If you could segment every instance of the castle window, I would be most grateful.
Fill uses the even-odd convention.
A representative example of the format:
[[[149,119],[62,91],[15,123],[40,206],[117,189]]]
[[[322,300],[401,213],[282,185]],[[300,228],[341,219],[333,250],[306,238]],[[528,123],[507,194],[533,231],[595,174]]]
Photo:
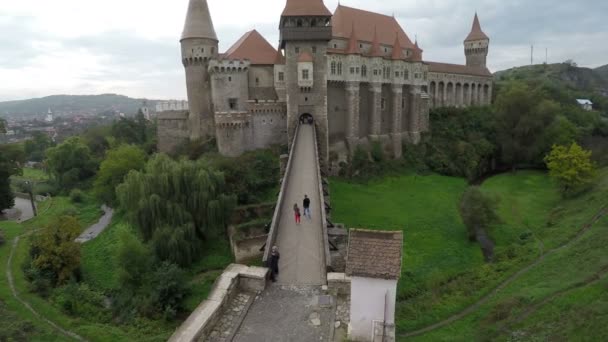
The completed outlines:
[[[313,46],[312,49],[312,53],[315,54],[317,53],[317,49],[316,46]]]
[[[363,47],[362,43],[361,45],[360,43],[360,49],[364,48]]]
[[[404,77],[405,80],[408,80],[409,78],[409,70],[405,70]]]
[[[330,66],[331,72],[331,74],[334,75],[336,74],[336,62],[334,61],[331,62],[331,68]]]
[[[399,72],[395,72],[395,77],[399,77],[400,73]]]
[[[278,75],[278,80],[280,81],[284,81],[284,72],[279,72]]]
[[[204,53],[205,49],[204,51],[204,48],[201,48],[201,53]]]
[[[303,23],[301,19],[298,19],[297,22],[297,27],[302,27],[303,25]]]
[[[355,74],[355,68],[354,67],[350,67],[350,74]]]
[[[373,70],[373,75],[376,76],[378,75],[378,70],[376,69]]]
[[[255,80],[256,86],[259,85],[259,81],[260,82],[258,77],[257,76]]]
[[[236,110],[237,108],[237,99],[235,98],[229,98],[228,103],[229,101],[229,106],[231,110]]]
[[[309,70],[307,69],[303,69],[302,72],[302,79],[304,80],[308,80],[309,78]]]
[[[310,26],[312,27],[316,26],[316,21],[314,18],[311,22]]]
[[[332,46],[336,49],[337,48],[337,44],[335,44]]]
[[[423,79],[426,80],[427,80],[428,75],[427,72],[424,72],[423,76],[424,74]]]
[[[358,67],[356,67],[356,74],[359,74],[360,72],[360,68]]]
[[[361,68],[361,75],[365,77],[367,76],[367,69],[366,65],[363,65]]]
[[[230,77],[228,77],[228,81],[231,82],[232,80],[232,78]]]
[[[308,97],[305,97],[305,102],[308,102]]]
[[[386,100],[387,99],[383,98],[381,100],[381,109],[384,110],[386,109]]]
[[[338,75],[342,75],[342,63],[340,62],[338,62],[337,67],[337,73]]]
[[[299,54],[300,50],[300,48],[299,47],[295,47],[295,53],[298,54]]]

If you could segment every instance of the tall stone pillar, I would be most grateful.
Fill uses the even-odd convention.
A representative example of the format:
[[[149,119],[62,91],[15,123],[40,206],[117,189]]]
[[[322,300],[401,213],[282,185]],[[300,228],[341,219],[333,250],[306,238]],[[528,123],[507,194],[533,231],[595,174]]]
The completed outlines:
[[[477,97],[478,91],[477,84],[472,84],[471,94],[471,105],[474,106],[478,104],[477,101]]]
[[[378,140],[381,133],[381,121],[382,123],[381,113],[382,85],[379,83],[372,83],[370,87],[372,94],[372,104],[370,120],[371,120],[370,125],[370,140]]]
[[[464,86],[462,83],[460,86],[460,93],[458,95],[458,100],[457,98],[458,103],[458,107],[464,107]]]
[[[451,105],[455,107],[458,107],[457,89],[457,87],[456,83],[453,83],[452,93],[451,95],[452,101]]]
[[[419,104],[421,92],[420,86],[411,86],[410,89],[410,99],[409,124],[408,131],[409,135],[409,139],[411,143],[416,144],[420,141],[420,115]]]
[[[439,90],[438,92],[439,87],[439,83],[437,82],[436,81],[434,92],[433,102],[433,106],[434,108],[438,108],[439,106],[438,102],[438,98]]]
[[[360,86],[359,82],[347,82],[346,86],[347,98],[347,104],[346,102],[347,110],[346,137],[349,149],[352,154],[359,141],[359,131],[360,109],[359,102]]]
[[[395,158],[401,158],[402,154],[402,136],[401,132],[402,122],[402,116],[403,110],[402,106],[403,98],[403,85],[392,85],[392,97],[393,101],[392,105],[392,109],[391,126],[390,135],[393,147],[394,155]]]

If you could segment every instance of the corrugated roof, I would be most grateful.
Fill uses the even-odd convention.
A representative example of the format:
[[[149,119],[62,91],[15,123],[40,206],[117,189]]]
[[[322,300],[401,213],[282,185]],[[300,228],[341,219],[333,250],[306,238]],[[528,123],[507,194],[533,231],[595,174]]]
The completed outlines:
[[[252,30],[243,35],[237,42],[224,53],[224,58],[231,59],[248,59],[252,65],[274,65],[277,55],[277,51],[260,33],[255,30]]]
[[[478,16],[476,12],[475,14],[471,31],[465,40],[466,41],[478,40],[489,39],[489,37],[482,31]]]
[[[322,0],[287,0],[286,5],[282,13],[282,16],[331,16],[331,13],[324,4]]]
[[[492,73],[485,67],[472,67],[464,65],[451,64],[447,63],[429,62],[424,62],[429,65],[429,72],[444,73],[455,74],[468,75],[479,76],[492,77]]]
[[[332,28],[332,33],[334,37],[348,39],[354,25],[359,40],[371,43],[374,38],[374,30],[370,29],[374,27],[380,44],[391,46],[395,43],[395,34],[397,34],[400,43],[403,48],[413,48],[413,44],[405,32],[394,17],[340,5],[336,9],[331,22]]]
[[[349,276],[355,276],[384,279],[395,280],[400,279],[403,245],[403,233],[400,231],[380,231],[357,229],[350,229],[346,266],[346,274]]]

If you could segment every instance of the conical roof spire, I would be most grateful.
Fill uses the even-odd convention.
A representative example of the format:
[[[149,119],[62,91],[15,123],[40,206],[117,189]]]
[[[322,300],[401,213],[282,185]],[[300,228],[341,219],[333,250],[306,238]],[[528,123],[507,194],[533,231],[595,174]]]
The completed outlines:
[[[392,58],[393,60],[397,60],[404,59],[403,52],[399,39],[398,34],[396,34],[395,42],[393,45]]]
[[[422,54],[423,50],[419,47],[417,39],[416,39],[413,52],[411,59],[411,61],[416,62],[422,62]]]
[[[480,40],[489,39],[489,37],[482,31],[481,27],[477,13],[475,13],[475,14],[471,31],[465,40],[465,41]]]
[[[217,36],[213,24],[207,2],[207,0],[190,0],[183,32],[181,39],[182,40],[190,38],[205,38],[217,40]]]
[[[370,53],[372,57],[382,57],[384,56],[381,51],[379,40],[378,41],[377,29],[378,28],[374,27],[374,36],[373,38],[372,45]]]
[[[354,22],[353,21],[352,28],[352,29],[348,46],[346,53],[349,54],[359,54],[358,41],[355,30]]]

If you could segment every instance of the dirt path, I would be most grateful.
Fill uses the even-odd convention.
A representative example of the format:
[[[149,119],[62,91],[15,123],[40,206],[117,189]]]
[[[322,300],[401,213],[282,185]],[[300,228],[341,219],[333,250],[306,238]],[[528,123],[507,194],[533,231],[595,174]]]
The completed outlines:
[[[451,316],[444,320],[423,328],[413,331],[397,335],[400,337],[411,337],[423,334],[443,327],[461,319],[471,313],[477,310],[480,306],[484,304],[492,297],[501,290],[513,282],[543,261],[545,257],[551,255],[560,250],[576,242],[599,220],[608,213],[608,207],[604,207],[588,222],[569,240],[563,244],[540,255],[536,261],[520,270],[501,283],[494,289],[476,302],[460,312]]]
[[[58,325],[40,314],[27,302],[20,297],[15,287],[14,282],[11,265],[15,250],[19,242],[20,238],[28,235],[36,231],[31,231],[21,235],[14,238],[9,256],[6,267],[7,267],[6,274],[9,286],[13,297],[31,312],[38,318],[46,322],[55,329],[62,334],[73,339],[80,341],[86,341],[84,338],[73,332],[62,328]]]

